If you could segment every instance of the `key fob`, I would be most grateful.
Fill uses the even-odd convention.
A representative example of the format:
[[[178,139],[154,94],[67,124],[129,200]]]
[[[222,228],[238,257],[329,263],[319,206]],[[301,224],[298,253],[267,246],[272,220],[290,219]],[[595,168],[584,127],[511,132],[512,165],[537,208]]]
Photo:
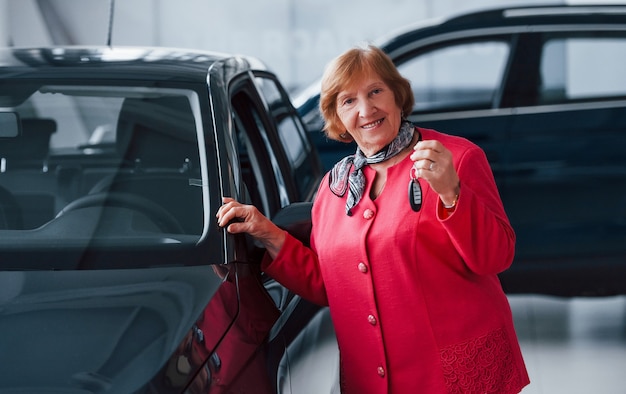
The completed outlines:
[[[416,212],[420,211],[422,204],[422,189],[418,179],[416,167],[411,167],[410,174],[410,180],[408,186],[408,199],[412,210]],[[418,136],[418,142],[422,140],[421,132]]]
[[[409,181],[408,188],[408,199],[412,210],[417,212],[421,209],[422,203],[422,189],[418,179],[413,178]]]

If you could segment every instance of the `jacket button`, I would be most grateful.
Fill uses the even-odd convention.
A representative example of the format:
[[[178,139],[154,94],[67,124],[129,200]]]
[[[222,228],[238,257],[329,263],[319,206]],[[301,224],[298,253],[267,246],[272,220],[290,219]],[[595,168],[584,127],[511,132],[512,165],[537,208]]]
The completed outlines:
[[[380,365],[377,369],[377,372],[380,377],[384,377],[385,375],[385,369],[381,366]]]
[[[377,324],[377,320],[375,316],[371,315],[368,316],[368,321],[371,325],[375,326]]]
[[[361,261],[358,265],[358,270],[362,273],[366,273],[368,272],[368,268],[366,264],[362,262]]]
[[[373,211],[370,209],[365,209],[363,213],[363,217],[368,220],[373,218],[374,216],[374,211]]]

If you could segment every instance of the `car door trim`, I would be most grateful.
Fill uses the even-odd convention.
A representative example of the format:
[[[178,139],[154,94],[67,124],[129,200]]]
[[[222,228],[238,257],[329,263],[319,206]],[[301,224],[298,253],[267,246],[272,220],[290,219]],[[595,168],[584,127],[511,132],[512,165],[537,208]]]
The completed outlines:
[[[492,117],[546,113],[575,111],[601,109],[620,108],[626,107],[626,100],[617,100],[613,101],[590,102],[580,103],[571,103],[557,104],[541,105],[525,107],[518,107],[464,111],[445,112],[432,114],[412,114],[411,119],[417,122],[424,121],[433,121],[457,119],[479,118],[484,117]]]

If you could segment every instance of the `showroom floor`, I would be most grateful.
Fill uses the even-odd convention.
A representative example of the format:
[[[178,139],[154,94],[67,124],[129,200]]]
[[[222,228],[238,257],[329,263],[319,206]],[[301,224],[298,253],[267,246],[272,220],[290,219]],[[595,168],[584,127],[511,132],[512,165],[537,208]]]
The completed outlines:
[[[531,295],[513,295],[509,297],[522,350],[530,377],[531,383],[521,394],[626,394],[626,296],[599,298],[574,298],[570,299]]]

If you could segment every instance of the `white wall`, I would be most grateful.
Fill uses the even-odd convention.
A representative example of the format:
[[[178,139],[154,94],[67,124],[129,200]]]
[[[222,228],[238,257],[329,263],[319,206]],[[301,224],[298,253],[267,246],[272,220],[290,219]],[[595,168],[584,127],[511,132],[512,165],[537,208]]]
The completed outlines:
[[[0,43],[5,44],[9,43],[9,36],[8,15],[9,17],[8,11],[8,7],[7,0],[0,0]]]
[[[383,2],[376,0],[238,0],[118,0],[114,3],[113,45],[147,45],[205,49],[254,55],[265,61],[279,76],[288,87],[295,88],[303,86],[316,79],[329,60],[351,46],[362,41],[371,41],[397,28],[433,17],[441,17],[470,10],[502,5],[541,4],[546,0],[390,0]],[[0,0],[0,42],[17,46],[30,46],[56,44],[107,44],[111,0]],[[622,0],[614,3],[626,3]]]

